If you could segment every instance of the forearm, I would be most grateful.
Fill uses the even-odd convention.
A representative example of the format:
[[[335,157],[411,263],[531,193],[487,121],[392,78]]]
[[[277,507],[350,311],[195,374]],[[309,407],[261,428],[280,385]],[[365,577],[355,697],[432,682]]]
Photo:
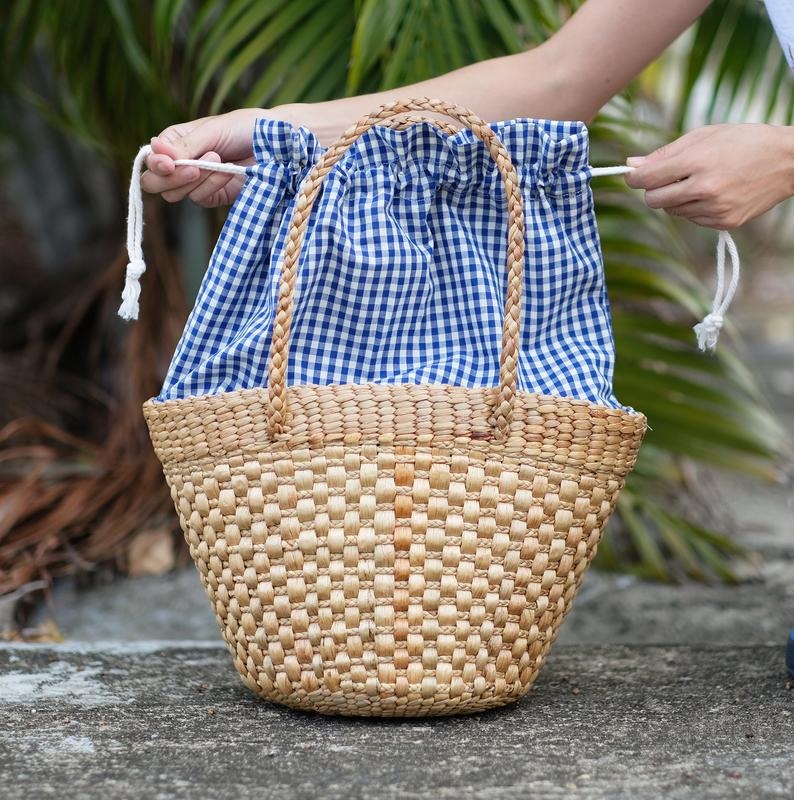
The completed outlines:
[[[527,52],[477,63],[426,81],[388,91],[316,104],[284,106],[277,110],[287,121],[309,125],[324,143],[332,141],[354,120],[386,102],[413,96],[439,97],[469,107],[489,122],[521,116],[562,119],[591,119],[606,102],[624,87],[702,13],[711,0],[588,0],[548,42]]]
[[[483,61],[428,80],[386,91],[314,104],[296,104],[272,110],[284,113],[284,117],[290,122],[308,125],[323,143],[328,144],[340,135],[351,123],[387,102],[414,97],[429,97],[438,98],[467,107],[488,121],[496,121],[521,116],[564,118],[569,104],[561,98],[564,92],[563,71],[558,63],[547,53],[550,41],[528,52]],[[525,76],[540,71],[544,76],[542,80],[528,79]]]

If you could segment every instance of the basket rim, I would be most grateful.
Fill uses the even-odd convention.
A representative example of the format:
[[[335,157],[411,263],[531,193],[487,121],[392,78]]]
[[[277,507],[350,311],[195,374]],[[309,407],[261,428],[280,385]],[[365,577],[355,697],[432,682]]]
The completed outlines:
[[[445,390],[462,390],[474,392],[496,392],[499,387],[470,387],[439,383],[369,383],[298,384],[287,387],[290,391],[310,389],[315,391],[349,389],[357,390],[369,387],[375,387],[379,389],[396,388],[407,390],[426,389]],[[645,414],[635,409],[614,408],[580,398],[573,398],[536,392],[529,392],[520,390],[515,393],[517,397],[535,398],[539,401],[548,402],[562,402],[567,405],[585,407],[603,412],[607,414],[646,420]],[[237,389],[230,391],[160,400],[155,395],[142,403],[143,410],[154,407],[175,407],[188,401],[204,401],[216,398],[243,396],[252,393],[263,393],[267,397],[267,386]]]
[[[214,462],[266,453],[279,454],[298,449],[336,447],[360,448],[365,446],[457,449],[492,457],[544,462],[589,473],[625,477],[632,469],[648,424],[644,414],[606,407],[584,400],[521,392],[516,395],[516,410],[505,437],[498,438],[490,421],[499,388],[472,388],[435,384],[335,384],[291,386],[290,425],[286,433],[273,437],[268,430],[268,392],[266,388],[242,389],[231,392],[163,401],[152,398],[142,405],[156,454],[167,470],[189,466],[205,468]]]

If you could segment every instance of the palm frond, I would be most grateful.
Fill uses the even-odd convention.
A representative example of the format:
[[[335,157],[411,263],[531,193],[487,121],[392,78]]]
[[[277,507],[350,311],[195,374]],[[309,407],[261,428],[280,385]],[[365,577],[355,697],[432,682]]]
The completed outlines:
[[[715,0],[696,24],[686,60],[683,80],[680,87],[678,125],[679,130],[703,123],[734,121],[774,121],[781,124],[791,124],[794,119],[794,78],[777,41],[763,4],[746,0]]]
[[[0,58],[9,66],[0,79],[5,97],[0,112],[0,131],[14,129],[14,102],[32,103],[43,117],[84,141],[114,164],[125,166],[140,142],[173,122],[236,107],[317,101],[415,82],[479,60],[511,53],[545,40],[580,4],[580,0],[293,0],[111,0],[94,3],[32,3],[27,0],[9,0],[0,7]],[[730,540],[673,511],[669,501],[683,486],[681,465],[689,459],[761,476],[769,476],[786,439],[763,399],[752,373],[726,341],[714,358],[695,352],[691,326],[707,307],[707,290],[691,266],[697,249],[693,231],[652,213],[615,178],[597,188],[597,205],[617,354],[615,386],[621,401],[647,413],[651,427],[638,464],[622,496],[616,522],[625,535],[603,543],[601,563],[667,579],[681,570],[689,575],[732,577],[727,560],[735,551]],[[716,0],[691,33],[680,86],[678,125],[745,117],[791,121],[794,116],[794,84],[759,3],[750,0]],[[639,136],[667,138],[648,123],[638,123],[630,92],[611,103],[590,128],[594,163],[614,163],[631,154]],[[80,454],[49,439],[47,449],[74,463],[86,456],[97,462],[93,449]],[[644,85],[651,93],[668,74],[662,65]],[[70,518],[70,541],[82,542],[78,519]],[[114,540],[122,533],[96,524],[93,529]],[[80,551],[88,560],[103,551],[95,544]],[[59,504],[65,495],[47,484],[52,503]],[[140,424],[137,408],[128,412],[127,425]],[[137,326],[157,338],[156,324]],[[26,534],[34,545],[35,513]]]

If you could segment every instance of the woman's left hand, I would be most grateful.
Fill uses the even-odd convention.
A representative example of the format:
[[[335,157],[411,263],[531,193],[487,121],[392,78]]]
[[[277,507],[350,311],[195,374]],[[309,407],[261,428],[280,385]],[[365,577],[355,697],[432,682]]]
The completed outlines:
[[[762,214],[783,200],[794,195],[794,128],[759,124],[723,124],[698,128],[644,157],[628,158],[627,165],[637,168],[625,176],[629,187],[645,190],[645,198],[649,207],[664,210],[671,215],[682,216],[700,225],[723,230],[733,229]]]

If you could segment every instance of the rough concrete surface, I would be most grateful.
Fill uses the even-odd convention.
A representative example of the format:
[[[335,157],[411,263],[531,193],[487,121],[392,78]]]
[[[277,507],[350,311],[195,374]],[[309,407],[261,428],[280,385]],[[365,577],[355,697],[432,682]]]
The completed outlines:
[[[794,622],[794,561],[775,561],[764,564],[762,578],[737,585],[721,584],[706,585],[693,582],[678,584],[660,584],[591,570],[585,577],[584,584],[560,633],[559,642],[569,644],[598,644],[602,643],[645,644],[738,645],[784,642]]]
[[[476,716],[437,720],[375,721],[325,718],[298,713],[258,700],[243,687],[219,641],[217,626],[193,567],[156,578],[122,579],[83,591],[62,580],[30,621],[32,628],[52,618],[69,643],[62,645],[0,645],[0,800],[33,800],[66,794],[76,800],[244,798],[439,798],[563,798],[653,800],[794,798],[794,691],[784,673],[783,644],[794,621],[794,490],[791,483],[774,484],[701,468],[696,479],[728,524],[714,523],[758,556],[758,574],[739,586],[699,584],[666,585],[591,571],[533,692],[515,706]],[[744,359],[762,378],[765,395],[788,431],[794,433],[794,316],[794,275],[788,262],[776,269],[748,269],[731,317],[753,336]]]
[[[794,794],[794,691],[787,688],[780,647],[712,648],[666,647],[559,647],[553,654],[534,691],[517,705],[472,717],[407,721],[328,718],[296,712],[254,698],[238,679],[225,649],[209,644],[119,644],[54,646],[8,645],[0,647],[0,784],[4,800],[70,795],[76,798],[270,798],[505,798],[509,797],[598,798],[791,798]]]

